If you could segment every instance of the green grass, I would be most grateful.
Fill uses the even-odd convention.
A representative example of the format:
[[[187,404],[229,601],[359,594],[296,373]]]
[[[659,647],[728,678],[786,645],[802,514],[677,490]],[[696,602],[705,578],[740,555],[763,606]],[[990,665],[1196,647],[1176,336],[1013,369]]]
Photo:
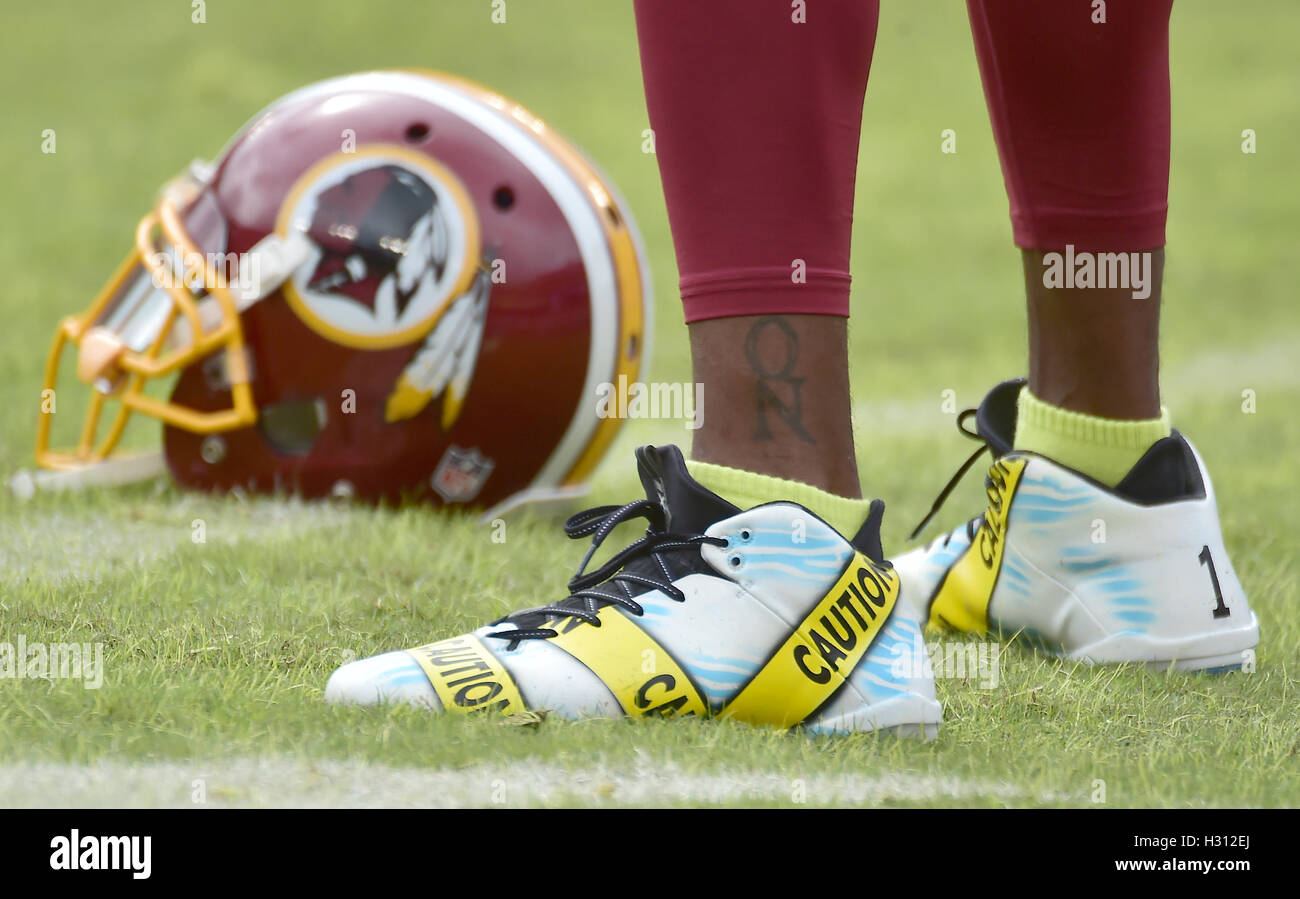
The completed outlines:
[[[1214,472],[1227,542],[1262,626],[1256,673],[1202,677],[1071,666],[1011,645],[996,689],[958,678],[938,682],[946,714],[940,739],[928,744],[882,736],[816,740],[719,723],[544,722],[536,728],[435,718],[412,711],[327,708],[320,695],[329,672],[345,659],[452,635],[509,610],[559,596],[577,556],[549,516],[531,513],[510,521],[505,545],[474,519],[342,506],[184,496],[164,485],[17,501],[0,492],[0,640],[104,642],[107,683],[96,692],[71,681],[0,680],[0,763],[174,762],[195,772],[245,759],[343,760],[401,769],[461,770],[486,784],[509,765],[539,760],[561,771],[667,769],[674,777],[764,775],[779,786],[733,803],[794,804],[793,782],[819,783],[808,803],[835,802],[837,776],[931,778],[940,785],[927,799],[905,789],[873,796],[881,804],[1090,805],[1096,779],[1105,781],[1107,805],[1300,805],[1300,628],[1295,621],[1300,425],[1300,316],[1294,300],[1299,80],[1290,42],[1300,10],[1258,0],[1234,4],[1180,3],[1173,14],[1174,150],[1163,353],[1166,399]],[[565,0],[509,4],[507,25],[492,25],[489,3],[404,3],[318,4],[210,2],[207,25],[190,24],[189,4],[25,4],[6,11],[0,56],[6,125],[0,132],[6,219],[0,313],[0,473],[29,465],[44,352],[59,316],[82,307],[117,262],[157,185],[196,155],[211,155],[253,110],[300,83],[351,70],[409,64],[442,68],[482,81],[530,106],[597,158],[625,194],[644,231],[658,286],[654,378],[689,378],[671,246],[654,157],[640,152],[645,116],[630,6]],[[939,408],[943,389],[972,405],[995,380],[1024,371],[1020,272],[962,4],[885,4],[868,98],[858,185],[854,302],[860,316],[852,341],[863,481],[890,503],[886,545],[892,551],[969,448]],[[635,485],[628,450],[637,443],[687,439],[676,425],[631,422],[597,480],[596,502],[628,498]],[[619,793],[594,779],[565,784],[548,803],[619,803]],[[981,490],[975,477],[948,504],[947,523],[974,511]],[[230,785],[214,801],[268,802]],[[939,153],[942,129],[958,131],[958,154]],[[1257,131],[1259,153],[1240,153],[1242,129]],[[667,787],[659,803],[708,801]],[[39,152],[43,129],[57,130],[57,154]],[[47,802],[93,802],[70,787]],[[1244,389],[1256,390],[1258,413],[1242,414]],[[193,520],[205,521],[206,543],[191,542]]]

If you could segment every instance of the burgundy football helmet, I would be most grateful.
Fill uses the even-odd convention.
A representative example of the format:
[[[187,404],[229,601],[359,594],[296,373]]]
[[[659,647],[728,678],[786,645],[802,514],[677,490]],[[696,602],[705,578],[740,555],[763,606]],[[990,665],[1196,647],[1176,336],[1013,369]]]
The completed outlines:
[[[45,389],[54,391],[64,345],[75,346],[77,377],[91,389],[79,441],[61,452],[50,448],[54,404],[41,408],[36,457],[48,481],[109,482],[134,478],[162,462],[116,449],[128,419],[136,412],[162,421],[165,466],[182,487],[394,499],[404,496],[488,506],[576,490],[608,447],[620,421],[597,416],[598,385],[637,378],[646,347],[648,275],[632,220],[610,184],[579,151],[521,106],[468,81],[434,72],[383,70],[312,84],[277,101],[241,129],[214,164],[197,163],[163,189],[159,202],[137,227],[135,248],[85,313],[61,321],[47,365]],[[148,386],[170,376],[176,377],[166,399]]]

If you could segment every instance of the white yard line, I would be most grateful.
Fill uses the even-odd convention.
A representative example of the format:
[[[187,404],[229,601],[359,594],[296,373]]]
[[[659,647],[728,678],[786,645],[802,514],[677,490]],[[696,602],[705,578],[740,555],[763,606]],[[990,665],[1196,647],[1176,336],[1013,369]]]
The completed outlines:
[[[1009,783],[901,772],[835,776],[740,769],[723,773],[686,772],[674,764],[659,764],[647,757],[631,764],[614,766],[599,764],[569,769],[534,760],[470,766],[462,769],[400,769],[364,763],[329,761],[306,762],[289,759],[239,760],[208,764],[99,762],[89,765],[30,763],[0,765],[0,807],[267,807],[423,807],[446,808],[473,807],[728,805],[746,802],[768,802],[818,807],[830,805],[872,806],[893,802],[994,802],[1028,806],[1041,802],[1086,802],[1085,795],[1036,794]]]

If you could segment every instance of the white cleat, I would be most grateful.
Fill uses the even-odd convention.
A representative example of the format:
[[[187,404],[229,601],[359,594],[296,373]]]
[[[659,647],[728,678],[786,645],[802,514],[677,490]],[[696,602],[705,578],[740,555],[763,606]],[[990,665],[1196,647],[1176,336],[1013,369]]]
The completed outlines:
[[[1020,381],[1008,381],[993,389],[976,412],[978,436],[996,456],[986,481],[989,503],[983,516],[894,561],[902,579],[902,596],[930,625],[977,633],[1017,634],[1065,657],[1095,663],[1143,662],[1153,667],[1216,672],[1250,664],[1259,635],[1258,624],[1224,547],[1212,484],[1200,456],[1178,432],[1156,443],[1114,489],[1041,456],[1011,449]]]
[[[564,718],[627,716],[715,716],[771,726],[834,733],[887,730],[935,737],[942,716],[927,658],[914,656],[923,644],[918,619],[898,600],[899,577],[880,555],[879,530],[883,506],[878,500],[852,544],[806,508],[788,502],[769,503],[743,512],[692,480],[676,446],[638,449],[640,473],[649,499],[578,513],[565,524],[571,538],[592,537],[592,551],[624,520],[647,518],[646,535],[593,572],[585,572],[591,551],[570,583],[571,597],[555,604],[516,613],[466,635],[401,652],[392,652],[344,665],[330,677],[326,700],[353,703],[408,702],[435,710],[518,712],[546,710]]]

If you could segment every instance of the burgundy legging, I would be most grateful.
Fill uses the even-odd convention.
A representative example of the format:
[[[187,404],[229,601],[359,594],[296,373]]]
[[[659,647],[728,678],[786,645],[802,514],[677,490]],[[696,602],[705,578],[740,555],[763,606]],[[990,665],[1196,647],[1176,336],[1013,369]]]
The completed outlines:
[[[854,186],[863,98],[875,41],[879,0],[809,0],[803,10],[786,0],[636,0],[635,7],[647,101],[681,276],[681,290],[687,322],[736,315],[799,313],[849,315],[850,249]],[[1094,23],[1091,0],[968,0],[968,13],[1010,203],[1015,243],[1023,248],[1107,251],[1150,250],[1164,245],[1169,161],[1168,22],[1172,0],[1110,0],[1104,24]]]

